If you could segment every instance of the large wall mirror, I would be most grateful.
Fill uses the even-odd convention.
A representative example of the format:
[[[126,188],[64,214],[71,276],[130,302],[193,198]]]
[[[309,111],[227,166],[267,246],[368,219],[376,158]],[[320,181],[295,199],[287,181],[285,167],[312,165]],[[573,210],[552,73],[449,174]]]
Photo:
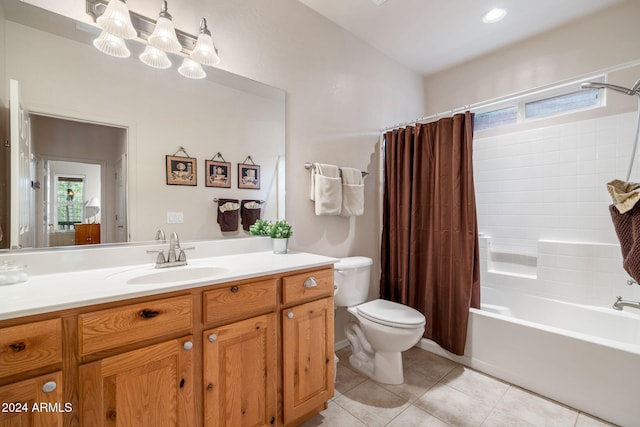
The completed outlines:
[[[4,90],[0,94],[3,105],[10,110],[18,101],[10,102],[12,84],[17,85],[22,112],[18,116],[27,130],[19,132],[29,140],[23,142],[30,152],[21,162],[29,169],[13,176],[6,185],[6,191],[19,189],[22,211],[18,220],[8,225],[9,203],[0,204],[0,223],[6,227],[0,246],[45,247],[74,245],[78,225],[99,224],[100,243],[134,242],[153,240],[158,229],[179,234],[182,240],[200,240],[247,235],[240,226],[237,232],[223,233],[217,223],[217,198],[262,200],[262,217],[273,219],[284,217],[285,97],[284,91],[214,68],[206,67],[208,77],[203,80],[185,79],[176,70],[180,58],[175,57],[171,69],[161,70],[150,68],[137,60],[143,45],[133,41],[128,43],[132,54],[130,58],[118,59],[102,54],[91,45],[98,31],[92,26],[17,0],[5,0],[0,5],[0,24],[4,37],[0,52]],[[195,160],[197,185],[167,185],[166,157],[170,155],[183,156],[185,152]],[[231,188],[207,187],[205,161],[212,159],[219,152],[230,164]],[[238,165],[250,157],[260,168],[260,188],[238,188]],[[20,236],[18,244],[9,241],[17,232]],[[76,1],[77,7],[84,12],[84,1]]]

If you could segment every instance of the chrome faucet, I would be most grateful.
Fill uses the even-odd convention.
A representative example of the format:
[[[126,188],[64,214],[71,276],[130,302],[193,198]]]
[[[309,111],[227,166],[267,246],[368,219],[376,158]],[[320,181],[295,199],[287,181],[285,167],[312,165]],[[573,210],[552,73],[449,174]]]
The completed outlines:
[[[615,297],[617,298],[615,302],[612,307],[613,308],[620,311],[626,306],[638,309],[640,309],[640,302],[637,302],[624,300],[623,301],[621,296],[619,296]]]
[[[162,229],[158,229],[156,233],[155,240],[165,241],[166,239],[164,231]]]
[[[176,232],[173,232],[170,237],[169,248],[166,258],[163,250],[147,250],[147,253],[157,253],[155,268],[163,268],[187,265],[185,250],[195,249],[194,247],[182,248],[180,245],[179,238]]]

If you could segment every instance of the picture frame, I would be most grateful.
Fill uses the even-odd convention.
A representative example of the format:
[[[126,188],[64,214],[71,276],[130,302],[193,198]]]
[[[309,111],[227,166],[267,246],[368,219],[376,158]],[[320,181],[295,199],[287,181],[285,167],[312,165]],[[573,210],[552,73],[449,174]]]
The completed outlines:
[[[197,186],[197,171],[196,158],[176,156],[172,155],[166,155],[166,185],[174,185]]]
[[[238,189],[260,189],[260,165],[240,163],[238,165]]]
[[[205,160],[205,167],[206,187],[231,188],[231,163],[229,162],[210,160]]]

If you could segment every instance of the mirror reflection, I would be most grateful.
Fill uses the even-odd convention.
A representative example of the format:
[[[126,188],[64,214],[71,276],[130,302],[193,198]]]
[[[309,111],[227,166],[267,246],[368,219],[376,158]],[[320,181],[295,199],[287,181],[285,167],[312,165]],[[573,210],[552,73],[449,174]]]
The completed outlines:
[[[175,69],[159,70],[145,66],[137,58],[143,49],[134,42],[130,44],[131,58],[117,59],[104,55],[91,45],[97,31],[89,26],[16,0],[7,0],[0,4],[4,17],[0,22],[5,38],[4,46],[0,46],[0,62],[5,63],[4,89],[0,94],[3,106],[9,108],[9,80],[17,80],[23,113],[19,116],[29,118],[26,146],[17,162],[25,170],[6,183],[20,197],[18,219],[8,225],[9,206],[0,206],[0,223],[5,231],[0,246],[8,248],[11,234],[25,248],[153,240],[158,229],[179,233],[182,240],[198,240],[248,235],[240,228],[233,232],[222,232],[216,220],[217,208],[214,198],[263,200],[262,217],[273,220],[284,216],[284,186],[285,96],[283,91],[215,68],[207,67],[207,80],[184,79]],[[165,156],[173,154],[183,146],[197,166],[197,186],[167,185]],[[230,188],[206,187],[205,161],[211,160],[219,151],[230,164]],[[238,167],[249,155],[260,168],[261,184],[259,188],[243,188],[238,185]],[[84,2],[78,2],[78,7],[84,9]]]

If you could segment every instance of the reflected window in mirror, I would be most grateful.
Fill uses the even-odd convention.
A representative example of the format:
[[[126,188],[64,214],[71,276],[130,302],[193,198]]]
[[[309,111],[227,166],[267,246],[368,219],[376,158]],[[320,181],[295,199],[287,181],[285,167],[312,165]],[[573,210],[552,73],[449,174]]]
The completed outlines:
[[[82,223],[84,219],[84,193],[85,177],[81,176],[58,176],[56,178],[56,191],[57,195],[56,200],[54,224],[55,224],[55,231],[61,231],[73,229],[75,224]]]

